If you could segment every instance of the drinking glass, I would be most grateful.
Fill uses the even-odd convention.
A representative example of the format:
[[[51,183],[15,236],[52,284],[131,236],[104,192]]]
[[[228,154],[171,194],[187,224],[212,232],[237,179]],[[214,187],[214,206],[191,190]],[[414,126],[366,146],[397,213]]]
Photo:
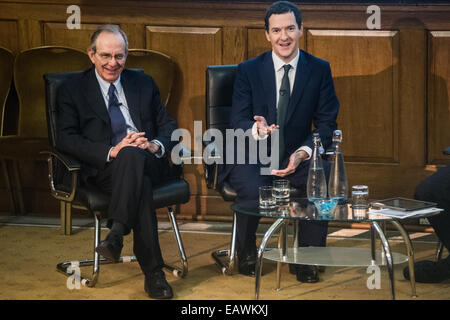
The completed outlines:
[[[273,187],[271,186],[263,186],[259,187],[259,204],[260,208],[267,209],[273,208],[276,207],[276,201],[274,197],[273,196]]]
[[[369,191],[368,186],[364,185],[354,185],[356,186],[352,186],[352,207],[356,209],[368,209],[369,205]]]
[[[280,205],[284,204],[288,204],[290,199],[290,182],[287,180],[283,179],[273,180],[273,185],[272,194],[275,199],[276,203]]]

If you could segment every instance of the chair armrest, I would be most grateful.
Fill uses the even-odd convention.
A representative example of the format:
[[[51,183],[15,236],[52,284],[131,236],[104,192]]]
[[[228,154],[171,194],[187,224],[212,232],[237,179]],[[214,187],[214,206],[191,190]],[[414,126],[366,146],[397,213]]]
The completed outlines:
[[[64,165],[69,172],[82,170],[81,169],[81,165],[79,161],[73,157],[69,155],[62,153],[57,150],[53,148],[51,150],[41,151],[40,154],[46,154],[50,156],[54,157]]]
[[[187,148],[180,144],[177,147],[176,151],[170,153],[170,156],[168,156],[170,167],[171,165],[171,170],[170,175],[174,177],[183,178],[183,167],[185,163],[191,164],[191,159],[193,158],[191,150]],[[178,156],[175,152],[178,151]],[[176,157],[176,159],[173,158]]]
[[[51,194],[56,198],[63,201],[70,202],[74,200],[76,192],[78,176],[79,171],[81,170],[81,166],[80,162],[73,157],[66,154],[62,153],[57,150],[53,148],[53,149],[47,151],[41,151],[40,154],[44,154],[48,155],[48,160],[49,175],[48,175]],[[70,173],[71,177],[71,182],[69,187],[63,184],[57,184],[56,177],[57,172],[60,167]],[[59,164],[63,164],[62,168]]]

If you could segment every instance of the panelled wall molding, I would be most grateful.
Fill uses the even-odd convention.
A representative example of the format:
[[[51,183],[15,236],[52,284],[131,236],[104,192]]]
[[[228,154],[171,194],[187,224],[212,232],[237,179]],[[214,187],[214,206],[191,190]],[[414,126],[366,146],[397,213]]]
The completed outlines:
[[[343,145],[350,185],[368,184],[372,198],[399,196],[411,197],[418,182],[431,174],[433,169],[450,161],[441,152],[450,142],[450,5],[380,5],[381,29],[369,30],[367,26],[367,5],[351,4],[299,4],[303,14],[303,34],[299,44],[302,49],[330,62],[337,94],[341,105],[337,123],[344,133]],[[188,129],[192,136],[191,147],[194,146],[194,121],[205,121],[205,70],[208,65],[236,64],[271,49],[264,32],[264,16],[267,2],[185,1],[142,1],[32,0],[12,1],[0,0],[0,45],[16,54],[29,48],[46,45],[66,46],[86,51],[92,33],[99,24],[110,23],[119,24],[128,35],[130,48],[145,48],[160,51],[170,56],[176,64],[176,76],[171,98],[167,107],[182,128]],[[203,166],[199,164],[185,165],[185,175],[191,187],[191,201],[178,209],[178,214],[188,219],[222,220],[231,218],[231,209],[215,191],[207,189],[203,177]],[[48,192],[46,163],[25,163],[20,164],[26,209],[35,212],[53,212],[58,215],[58,204]],[[69,5],[76,5],[80,7],[81,29],[68,29],[66,21],[71,14],[66,12]],[[6,127],[14,128],[18,107],[12,98],[7,105]],[[0,180],[0,211],[7,212],[10,206],[3,176]]]

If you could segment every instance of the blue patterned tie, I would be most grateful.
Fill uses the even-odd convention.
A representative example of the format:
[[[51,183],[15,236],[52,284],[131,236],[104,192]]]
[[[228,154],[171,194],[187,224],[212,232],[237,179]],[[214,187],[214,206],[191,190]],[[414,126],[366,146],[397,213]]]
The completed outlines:
[[[115,93],[116,87],[112,84],[111,84],[108,91],[109,100],[108,103],[108,111],[110,116],[112,132],[112,144],[115,145],[119,143],[126,135],[127,129],[125,119],[120,109],[120,103],[119,103]]]

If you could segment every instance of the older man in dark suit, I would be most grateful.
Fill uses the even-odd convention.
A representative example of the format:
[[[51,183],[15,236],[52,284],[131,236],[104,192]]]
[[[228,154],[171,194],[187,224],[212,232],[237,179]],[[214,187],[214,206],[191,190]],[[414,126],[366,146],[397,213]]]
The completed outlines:
[[[123,244],[123,236],[133,231],[134,241],[134,252],[145,276],[144,290],[153,298],[171,298],[173,294],[172,289],[166,280],[162,268],[164,264],[158,240],[157,221],[152,202],[152,187],[163,180],[168,169],[167,156],[173,146],[170,138],[177,125],[160,101],[159,91],[153,79],[144,73],[124,69],[128,51],[127,36],[117,25],[104,25],[94,32],[88,54],[93,64],[92,68],[64,83],[59,90],[57,99],[58,107],[57,125],[58,131],[57,148],[74,156],[82,162],[83,170],[82,183],[93,182],[112,196],[108,211],[108,226],[112,229],[106,238],[95,250],[108,259],[118,262]]]
[[[292,185],[306,191],[309,161],[313,149],[312,132],[319,132],[324,148],[330,144],[333,132],[337,127],[336,121],[339,105],[334,89],[329,63],[300,50],[298,42],[303,30],[300,11],[295,4],[285,1],[273,3],[268,9],[265,18],[266,37],[272,46],[272,50],[242,63],[238,67],[234,87],[232,107],[231,127],[235,129],[252,130],[254,140],[271,139],[271,144],[279,144],[280,169],[272,171],[272,175],[261,174],[262,160],[256,164],[249,164],[249,150],[246,150],[246,164],[227,164],[221,167],[218,178],[219,183],[227,179],[237,193],[236,203],[242,206],[255,207],[258,202],[258,186],[271,184],[273,179],[281,177],[289,179]],[[256,252],[255,235],[259,218],[247,215],[237,214],[237,248],[240,273],[253,276],[256,262]],[[326,223],[300,223],[299,246],[325,246],[327,227]],[[297,269],[297,280],[304,282],[315,282],[319,279],[316,267],[300,265]],[[270,138],[275,129],[279,132],[279,141]],[[329,170],[329,164],[324,162],[325,171]]]

